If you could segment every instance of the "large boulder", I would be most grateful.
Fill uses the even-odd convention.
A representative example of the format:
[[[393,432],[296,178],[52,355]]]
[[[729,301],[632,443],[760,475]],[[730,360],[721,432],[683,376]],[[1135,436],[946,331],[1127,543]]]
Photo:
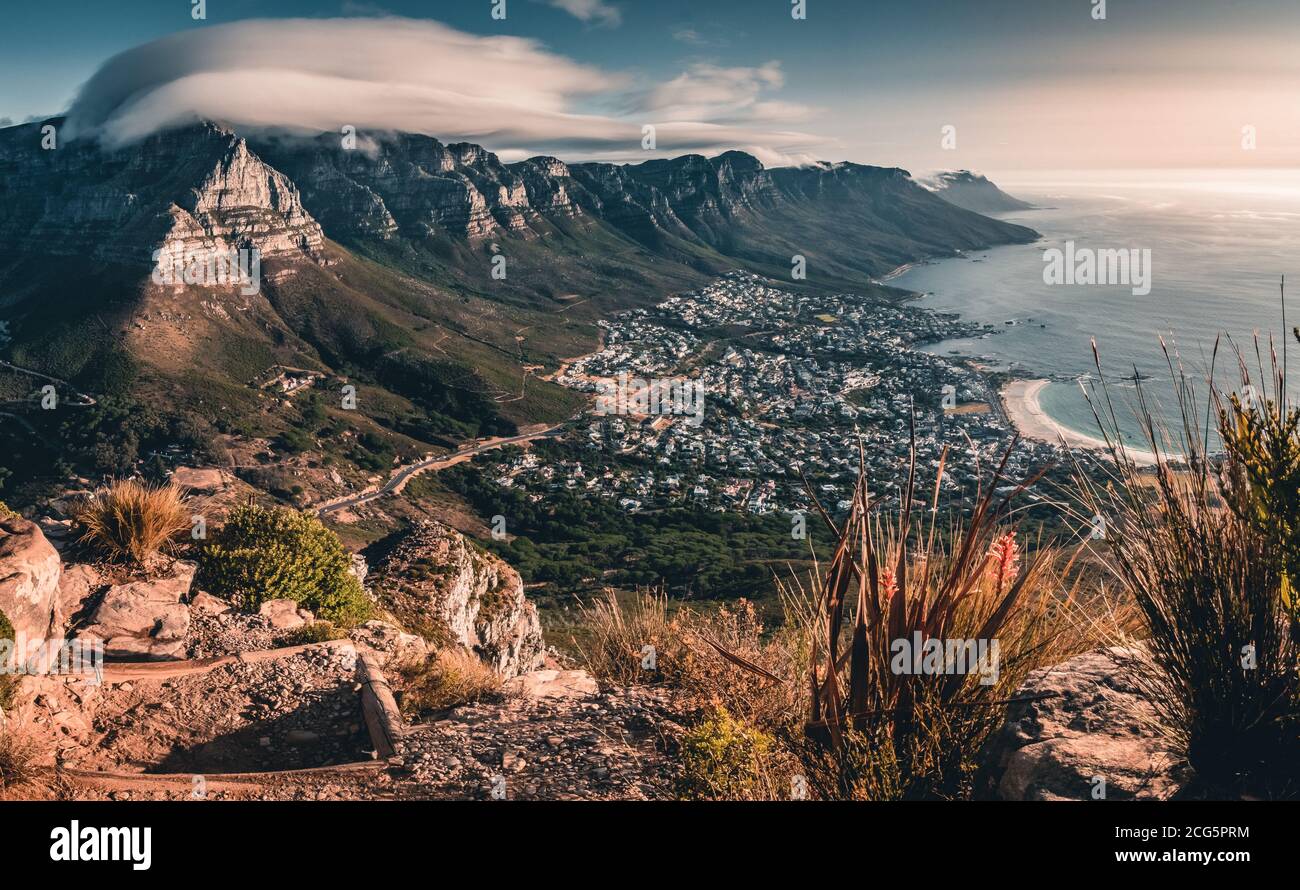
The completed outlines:
[[[53,626],[60,631],[76,621],[88,604],[92,602],[96,593],[107,584],[96,567],[83,564],[64,566],[58,589],[55,606]]]
[[[475,547],[458,532],[442,524],[428,521],[417,523],[372,574],[370,580],[383,605],[389,608],[408,630],[417,631],[439,645],[459,645],[473,650],[500,674],[508,678],[540,667],[543,660],[542,631],[535,606],[527,600],[519,574],[502,560]]]
[[[50,632],[57,600],[61,573],[60,556],[36,524],[16,516],[0,519],[0,608],[12,626],[16,638],[21,637],[30,648],[46,641]]]
[[[530,699],[579,699],[593,696],[599,693],[598,683],[588,672],[581,670],[539,670],[517,676],[503,683],[503,693]]]
[[[1083,654],[1054,667],[1033,672],[1014,695],[1004,723],[990,739],[980,757],[984,766],[980,783],[982,796],[1011,800],[1091,800],[1104,784],[1105,799],[1166,799],[1176,794],[1187,780],[1186,766],[1174,751],[1156,713],[1136,679],[1146,667],[1141,649],[1110,648]]]
[[[190,590],[197,568],[193,562],[176,561],[162,577],[114,586],[108,590],[93,616],[93,623],[80,634],[84,638],[98,638],[104,641],[105,657],[130,660],[173,660],[183,658],[185,653],[184,641],[190,626],[190,607],[182,602]]]

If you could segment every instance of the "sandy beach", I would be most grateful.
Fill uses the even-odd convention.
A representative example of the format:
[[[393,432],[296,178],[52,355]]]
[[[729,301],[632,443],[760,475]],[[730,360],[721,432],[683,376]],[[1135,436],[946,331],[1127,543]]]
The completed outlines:
[[[1106,450],[1107,444],[1100,436],[1090,436],[1070,429],[1056,422],[1042,409],[1039,399],[1042,390],[1051,383],[1048,379],[1013,381],[1004,388],[1001,395],[1006,412],[1023,438],[1051,444],[1063,444],[1070,448],[1094,450]],[[1133,461],[1142,467],[1156,464],[1155,455],[1149,451],[1127,447],[1126,450]]]

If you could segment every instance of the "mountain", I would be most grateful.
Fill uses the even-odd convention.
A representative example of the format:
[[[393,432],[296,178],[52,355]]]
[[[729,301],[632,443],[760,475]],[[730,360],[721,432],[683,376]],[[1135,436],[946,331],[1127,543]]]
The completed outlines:
[[[941,172],[921,181],[923,185],[948,202],[964,209],[983,214],[1008,212],[1020,210],[1036,209],[1034,205],[1015,198],[1000,189],[985,177],[967,170]]]
[[[868,287],[871,279],[914,259],[1035,238],[1033,231],[957,210],[916,185],[905,170],[846,164],[768,170],[754,157],[734,150],[710,159],[697,154],[630,165],[595,163],[568,164],[548,156],[507,164],[475,144],[445,145],[429,137],[401,133],[364,150],[341,151],[339,137],[329,134],[313,139],[255,139],[256,151],[300,186],[305,207],[337,241],[372,255],[411,264],[412,271],[452,278],[468,288],[501,290],[488,279],[489,256],[474,256],[473,246],[489,242],[523,262],[526,273],[511,284],[511,293],[550,299],[567,290],[589,296],[604,290],[616,264],[652,274],[649,285],[624,296],[656,296],[677,279],[741,266],[788,279],[793,255],[806,256],[812,278],[832,287]],[[593,268],[592,249],[605,261]],[[614,274],[626,288],[630,276]],[[541,245],[541,262],[532,261]]]
[[[101,452],[93,467],[104,472],[178,440],[199,451],[227,432],[287,440],[290,448],[334,447],[343,461],[383,467],[393,449],[400,456],[477,435],[507,433],[526,423],[559,421],[581,405],[574,393],[530,375],[592,348],[599,319],[613,311],[654,302],[737,266],[788,281],[794,256],[806,257],[809,278],[791,286],[858,291],[871,298],[891,294],[873,280],[910,260],[1037,238],[1036,233],[953,206],[915,183],[905,170],[846,164],[770,169],[742,151],[616,166],[539,157],[508,164],[480,146],[397,132],[348,150],[334,134],[305,139],[270,133],[243,134],[212,121],[174,129],[120,150],[105,150],[89,139],[41,148],[41,127],[57,120],[0,129],[0,358],[0,397],[31,398],[37,373],[58,379],[65,390],[100,397],[69,430],[50,428],[56,419],[27,411],[23,426],[48,439],[17,448],[39,453],[52,440]],[[260,289],[152,280],[152,258],[204,248],[257,248],[262,260]],[[280,367],[315,374],[317,394],[289,402],[264,386]],[[341,415],[336,390],[348,382],[360,388],[359,411]]]

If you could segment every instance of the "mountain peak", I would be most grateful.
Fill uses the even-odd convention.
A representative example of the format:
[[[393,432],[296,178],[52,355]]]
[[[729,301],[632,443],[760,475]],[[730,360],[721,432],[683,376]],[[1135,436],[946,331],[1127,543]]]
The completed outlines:
[[[1033,209],[1033,205],[1015,198],[1000,189],[985,176],[966,169],[940,171],[917,182],[953,205],[979,213],[997,213]]]

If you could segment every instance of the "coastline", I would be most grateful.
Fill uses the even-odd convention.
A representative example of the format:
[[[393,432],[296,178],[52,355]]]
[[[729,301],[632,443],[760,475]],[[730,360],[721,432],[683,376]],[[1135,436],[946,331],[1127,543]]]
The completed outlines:
[[[1040,393],[1051,381],[1045,379],[1013,380],[1002,389],[1001,398],[1007,415],[1022,437],[1031,440],[1056,445],[1064,444],[1068,448],[1090,450],[1107,450],[1107,443],[1100,436],[1092,436],[1070,429],[1051,418],[1043,409],[1040,402]],[[1156,455],[1147,450],[1124,446],[1129,457],[1139,466],[1152,466],[1156,464]]]

